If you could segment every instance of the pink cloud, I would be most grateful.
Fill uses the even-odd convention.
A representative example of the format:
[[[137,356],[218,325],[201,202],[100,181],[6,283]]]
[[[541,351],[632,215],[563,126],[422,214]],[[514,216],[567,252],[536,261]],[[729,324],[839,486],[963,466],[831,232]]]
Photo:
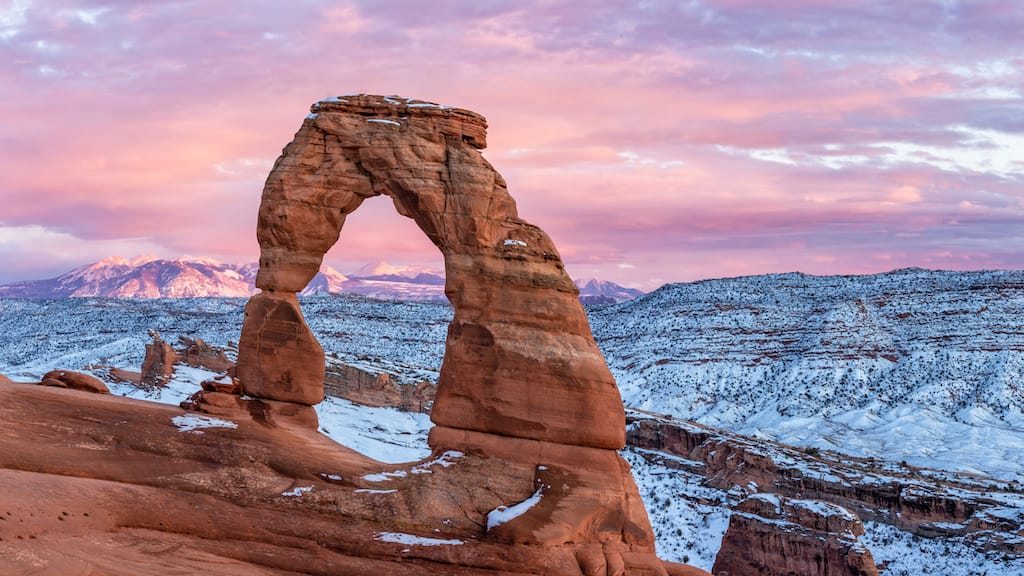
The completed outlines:
[[[32,246],[0,243],[1,282],[58,272],[52,248],[77,239],[83,261],[132,244],[170,256],[187,253],[237,260],[255,258],[254,217],[265,174],[313,100],[345,92],[397,93],[477,110],[490,119],[489,158],[506,177],[524,217],[546,228],[571,266],[634,284],[769,271],[862,272],[890,265],[1018,267],[1023,240],[1013,231],[1024,215],[1018,199],[1022,164],[971,164],[963,150],[1007,155],[1006,143],[983,134],[1024,134],[1022,60],[1011,48],[1024,22],[1024,10],[1011,3],[868,3],[712,1],[701,3],[441,2],[221,3],[47,2],[0,21],[0,231],[40,227],[38,257],[22,254]],[[408,221],[394,220],[384,200],[353,215],[331,260],[338,262],[360,258],[436,262],[437,254]]]

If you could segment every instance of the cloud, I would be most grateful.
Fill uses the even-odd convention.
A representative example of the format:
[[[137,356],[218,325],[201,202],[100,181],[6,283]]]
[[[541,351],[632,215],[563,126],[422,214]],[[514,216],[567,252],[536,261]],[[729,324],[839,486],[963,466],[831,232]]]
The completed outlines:
[[[192,253],[239,261],[255,258],[254,221],[265,174],[313,100],[346,92],[396,93],[474,109],[490,119],[488,157],[507,178],[523,217],[546,228],[568,261],[623,278],[684,279],[771,270],[864,271],[886,264],[1017,266],[1024,246],[1012,227],[1020,218],[1023,61],[1011,48],[1024,22],[1024,8],[1008,2],[930,3],[710,0],[695,2],[521,2],[503,1],[242,3],[53,1],[46,4],[17,0],[0,9],[0,175],[5,226],[60,231],[90,246],[127,252]],[[437,251],[421,237],[368,207],[353,217],[333,258],[435,259]],[[41,246],[35,258],[65,262]],[[1000,246],[986,226],[1007,234]]]

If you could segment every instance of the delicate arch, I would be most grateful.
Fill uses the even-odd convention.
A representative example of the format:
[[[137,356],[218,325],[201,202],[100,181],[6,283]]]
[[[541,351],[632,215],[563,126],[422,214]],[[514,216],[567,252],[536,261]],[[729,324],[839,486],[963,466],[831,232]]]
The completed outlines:
[[[318,102],[275,165],[265,185],[258,218],[258,238],[261,250],[257,287],[263,290],[248,303],[239,352],[238,375],[246,392],[257,397],[312,405],[323,398],[323,352],[302,319],[295,296],[316,274],[326,253],[338,239],[345,220],[367,198],[382,194],[391,197],[399,213],[412,219],[444,255],[447,295],[454,308],[431,419],[438,426],[560,443],[617,449],[624,445],[624,414],[617,387],[593,338],[576,289],[548,235],[521,219],[504,180],[478,151],[486,146],[486,120],[473,112],[393,97],[360,95]]]

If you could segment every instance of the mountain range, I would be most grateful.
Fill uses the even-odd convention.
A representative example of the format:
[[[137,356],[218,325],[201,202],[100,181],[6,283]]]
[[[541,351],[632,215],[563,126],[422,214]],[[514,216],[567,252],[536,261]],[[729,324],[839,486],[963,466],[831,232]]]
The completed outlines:
[[[258,263],[227,264],[204,258],[159,259],[148,255],[129,259],[113,256],[50,279],[19,282],[0,286],[0,297],[25,298],[103,297],[108,298],[184,298],[207,297],[247,297],[253,293]],[[383,261],[363,266],[348,276],[325,264],[303,291],[303,295],[322,293],[348,293],[386,300],[445,301],[443,272],[421,266],[394,266]],[[605,305],[617,303],[644,294],[638,290],[594,278],[577,282],[582,303],[592,305]]]

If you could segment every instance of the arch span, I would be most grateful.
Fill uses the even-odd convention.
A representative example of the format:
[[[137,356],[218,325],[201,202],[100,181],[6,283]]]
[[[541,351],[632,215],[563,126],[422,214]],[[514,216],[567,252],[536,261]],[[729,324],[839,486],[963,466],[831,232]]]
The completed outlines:
[[[446,275],[445,291],[454,308],[431,419],[437,426],[555,443],[617,449],[624,445],[624,413],[617,387],[595,342],[575,288],[551,239],[540,229],[521,219],[504,180],[479,152],[486,146],[486,120],[474,112],[394,97],[358,95],[318,102],[273,167],[264,189],[258,219],[258,238],[261,250],[257,287],[263,290],[249,301],[239,347],[238,376],[246,392],[256,397],[305,404],[319,403],[323,396],[323,352],[303,321],[295,295],[314,277],[326,252],[337,242],[346,218],[368,197],[388,195],[401,215],[412,218],[443,255]]]

